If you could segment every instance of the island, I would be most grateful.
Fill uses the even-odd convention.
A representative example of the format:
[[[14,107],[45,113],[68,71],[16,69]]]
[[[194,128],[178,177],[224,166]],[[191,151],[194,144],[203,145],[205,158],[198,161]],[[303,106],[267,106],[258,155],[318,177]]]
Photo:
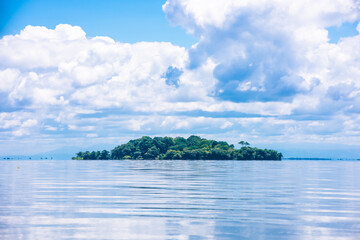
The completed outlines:
[[[210,140],[193,135],[187,138],[181,137],[156,137],[152,138],[148,136],[144,136],[138,139],[130,140],[128,143],[120,145],[111,150],[111,152],[106,150],[100,151],[91,151],[79,152],[71,159],[76,160],[157,160],[279,160],[283,157],[282,153],[269,149],[261,149],[254,147],[250,147],[250,143],[243,141],[238,142],[242,146],[240,149],[236,149],[233,144],[229,144],[223,141]]]

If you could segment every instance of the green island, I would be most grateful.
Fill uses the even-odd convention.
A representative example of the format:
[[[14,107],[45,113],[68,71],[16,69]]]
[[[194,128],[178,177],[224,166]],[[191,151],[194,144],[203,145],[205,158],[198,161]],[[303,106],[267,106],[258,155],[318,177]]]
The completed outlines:
[[[79,152],[71,159],[75,160],[147,160],[281,160],[283,154],[274,150],[268,149],[261,149],[254,147],[250,147],[250,143],[243,141],[238,142],[242,147],[239,149],[235,149],[234,145],[223,141],[210,140],[193,135],[187,138],[179,137],[174,138],[170,137],[156,137],[152,138],[148,136],[143,136],[142,138],[131,140],[128,143],[120,145],[111,150],[111,152],[106,150],[100,151],[91,151]]]

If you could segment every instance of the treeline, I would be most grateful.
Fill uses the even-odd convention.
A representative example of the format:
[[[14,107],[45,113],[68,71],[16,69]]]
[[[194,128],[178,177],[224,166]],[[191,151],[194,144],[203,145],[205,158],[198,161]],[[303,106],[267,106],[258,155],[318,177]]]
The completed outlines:
[[[74,160],[110,160],[111,158],[110,152],[106,150],[102,150],[104,151],[94,151],[90,152],[88,151],[84,152],[80,152],[76,154],[76,157],[71,158]]]
[[[73,159],[82,160],[92,160],[127,159],[140,160],[144,159],[149,160],[204,160],[281,160],[282,154],[274,150],[254,148],[249,146],[249,143],[242,141],[238,143],[243,146],[239,149],[235,149],[233,144],[229,144],[223,141],[218,141],[205,139],[198,136],[191,136],[188,138],[178,137],[174,138],[170,137],[156,137],[152,138],[144,135],[142,138],[131,140],[128,143],[117,146],[110,152],[106,150],[89,152],[89,151],[77,153]]]

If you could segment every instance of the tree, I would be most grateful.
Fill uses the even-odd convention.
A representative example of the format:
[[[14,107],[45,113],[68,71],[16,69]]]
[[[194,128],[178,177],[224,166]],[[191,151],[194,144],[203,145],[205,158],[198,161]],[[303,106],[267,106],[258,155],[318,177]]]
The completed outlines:
[[[216,148],[224,150],[228,150],[229,148],[229,144],[228,143],[223,141],[219,141],[217,145],[214,147]]]
[[[247,142],[245,141],[241,141],[237,143],[239,144],[243,147],[249,146],[251,145]]]
[[[182,155],[180,151],[172,150],[168,150],[164,156],[163,155],[163,159],[168,160],[178,160],[182,159]]]
[[[190,136],[187,140],[187,145],[189,148],[190,149],[198,149],[200,147],[201,139],[199,136],[195,136],[194,135]]]
[[[160,151],[156,146],[153,146],[145,153],[144,158],[144,159],[151,160],[157,159],[160,153]]]
[[[105,150],[104,150],[102,151],[101,152],[99,158],[101,160],[106,160],[110,159],[110,155],[109,151]]]
[[[91,152],[87,151],[83,153],[83,159],[86,160],[90,160],[91,158],[90,157],[90,153]]]
[[[112,150],[111,151],[111,158],[114,159],[122,159],[124,155],[123,156],[122,150],[124,147],[124,145],[121,145],[116,147]]]
[[[222,148],[216,148],[211,150],[210,159],[223,160],[227,160],[231,159],[231,155],[229,151],[221,149]]]
[[[139,147],[141,151],[143,156],[145,155],[145,154],[148,150],[150,148],[153,146],[154,142],[152,138],[147,136],[143,136],[140,140]]]
[[[143,159],[141,155],[141,151],[138,150],[134,152],[133,155],[133,159]]]

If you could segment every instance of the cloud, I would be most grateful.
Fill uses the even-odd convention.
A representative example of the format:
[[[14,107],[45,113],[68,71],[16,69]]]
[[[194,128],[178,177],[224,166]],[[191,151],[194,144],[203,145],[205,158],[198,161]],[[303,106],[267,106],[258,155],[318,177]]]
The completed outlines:
[[[102,108],[116,106],[123,106],[133,102],[154,100],[153,96],[157,96],[159,100],[166,99],[172,90],[162,77],[169,68],[181,69],[187,58],[187,54],[184,48],[178,47],[168,43],[155,42],[151,43],[122,44],[105,37],[86,38],[85,34],[81,28],[68,25],[58,25],[54,30],[43,27],[36,27],[28,26],[19,35],[7,36],[0,40],[1,53],[0,58],[0,76],[2,81],[0,92],[7,95],[5,103],[13,107],[23,105],[31,106],[35,108],[48,106],[57,107],[79,104]],[[178,80],[173,80],[174,84],[178,84]]]
[[[17,35],[13,36],[11,35],[3,37],[0,46],[2,50],[0,57],[0,66],[13,67],[24,69],[46,68],[53,67],[57,67],[61,62],[84,57],[85,52],[79,50],[86,40],[85,33],[80,27],[75,27],[68,25],[62,24],[57,26],[54,30],[36,26],[28,26]]]
[[[285,101],[290,102],[298,95],[310,95],[315,88],[321,88],[320,83],[326,82],[330,76],[317,76],[317,68],[328,56],[330,49],[319,56],[316,62],[310,57],[318,54],[322,48],[332,48],[328,38],[327,27],[341,24],[345,22],[352,22],[359,19],[359,3],[351,0],[343,1],[338,0],[334,1],[323,0],[319,1],[264,1],[260,0],[250,1],[240,1],[232,0],[220,1],[212,0],[208,1],[198,0],[168,0],[163,7],[167,17],[173,24],[181,26],[199,37],[200,41],[189,50],[189,62],[188,67],[192,69],[200,66],[210,58],[216,65],[212,73],[217,80],[215,91],[215,96],[222,100],[237,102],[272,101]],[[324,71],[332,69],[330,63],[320,69]],[[349,62],[353,65],[354,61]]]
[[[144,135],[184,135],[199,134],[236,143],[240,138],[255,142],[312,142],[320,141],[353,143],[360,142],[359,112],[360,108],[360,35],[342,38],[337,44],[329,43],[327,28],[359,20],[359,8],[357,2],[349,0],[291,1],[236,1],[168,0],[163,7],[167,17],[174,25],[179,25],[199,38],[199,42],[187,49],[165,42],[141,42],[133,44],[117,42],[107,37],[88,37],[80,27],[61,24],[54,29],[32,26],[28,26],[18,34],[5,36],[0,41],[0,144],[5,144],[9,139],[28,142],[31,137],[42,143],[52,144],[56,142],[85,144],[117,141]]]

